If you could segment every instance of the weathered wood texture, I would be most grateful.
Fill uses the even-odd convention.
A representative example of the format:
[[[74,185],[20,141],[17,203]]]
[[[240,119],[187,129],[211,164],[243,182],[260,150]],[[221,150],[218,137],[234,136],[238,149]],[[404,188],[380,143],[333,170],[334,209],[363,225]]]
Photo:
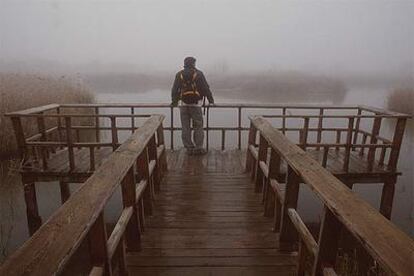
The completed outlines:
[[[50,275],[60,272],[79,246],[86,236],[90,233],[92,242],[91,253],[94,265],[104,267],[105,274],[110,275],[111,271],[111,256],[116,248],[122,248],[118,252],[123,252],[123,241],[119,233],[113,232],[109,240],[110,242],[107,247],[105,226],[102,213],[105,206],[117,187],[121,185],[136,185],[132,173],[138,157],[147,147],[148,143],[162,125],[163,115],[154,115],[144,123],[142,127],[137,131],[104,162],[97,170],[62,207],[58,209],[40,229],[20,248],[14,254],[8,258],[0,268],[0,275]],[[127,222],[132,216],[136,216],[135,208],[131,207],[131,195],[129,191],[124,191],[125,209],[116,229],[125,231]],[[128,248],[133,248],[134,240],[128,239]],[[108,253],[108,247],[112,251]]]
[[[344,226],[389,275],[412,275],[413,269],[414,241],[393,224],[336,178],[328,171],[319,165],[312,157],[290,141],[287,137],[277,130],[267,121],[261,117],[252,117],[252,124],[267,141],[269,145],[289,166],[289,171],[287,179],[287,188],[284,203],[284,208],[296,208],[297,181],[292,181],[297,177],[315,193],[324,205],[326,209],[324,222],[321,227],[315,265],[313,273],[322,274],[324,262],[334,266],[336,247],[333,243],[335,239],[334,235]],[[294,246],[295,240],[288,234],[294,224],[301,229],[302,224],[282,223],[281,228],[281,242],[291,242]],[[288,211],[284,209],[282,219],[285,220],[285,215]],[[302,239],[308,236],[302,234]]]
[[[147,219],[146,231],[143,237],[141,252],[128,254],[128,268],[131,275],[191,275],[232,275],[294,275],[296,255],[288,253],[280,253],[278,249],[277,234],[272,232],[272,219],[263,216],[260,195],[254,193],[249,177],[244,171],[242,152],[237,150],[227,151],[210,150],[208,154],[203,156],[188,156],[184,150],[169,152],[168,158],[169,170],[161,189],[155,200],[155,209],[153,215]]]

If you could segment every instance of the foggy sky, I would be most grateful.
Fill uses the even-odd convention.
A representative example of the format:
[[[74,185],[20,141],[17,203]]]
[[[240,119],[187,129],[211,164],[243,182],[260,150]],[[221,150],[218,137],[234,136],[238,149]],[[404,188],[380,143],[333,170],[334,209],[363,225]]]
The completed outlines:
[[[152,0],[148,1],[94,1],[90,0],[12,1],[0,0],[0,62],[46,60],[74,66],[88,65],[101,66],[110,64],[123,66],[128,64],[141,70],[174,70],[181,65],[184,56],[195,55],[201,68],[227,66],[232,70],[311,70],[319,72],[340,71],[356,71],[413,72],[414,56],[414,1],[261,1],[257,0],[245,1],[237,0],[231,1],[219,0],[193,1],[189,0],[169,1]]]

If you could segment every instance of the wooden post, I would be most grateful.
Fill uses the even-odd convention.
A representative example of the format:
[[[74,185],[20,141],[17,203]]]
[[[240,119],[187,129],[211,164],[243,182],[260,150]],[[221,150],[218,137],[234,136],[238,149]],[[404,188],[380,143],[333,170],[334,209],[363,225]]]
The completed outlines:
[[[149,161],[154,160],[156,162],[152,177],[154,181],[153,186],[155,191],[158,192],[160,191],[160,165],[158,160],[157,159],[157,147],[156,142],[155,135],[153,135],[148,144],[148,155]]]
[[[253,165],[254,159],[251,152],[250,153],[249,147],[250,145],[254,145],[255,144],[256,136],[256,131],[257,131],[253,124],[251,122],[248,137],[248,142],[246,156],[246,164],[245,169],[246,167],[246,172],[250,172],[253,168]]]
[[[90,166],[90,171],[95,171],[95,157],[94,146],[90,146],[89,148],[89,152]]]
[[[341,138],[342,132],[341,130],[336,130],[336,142],[337,146],[335,146],[335,150],[338,151],[339,151],[340,147],[338,146],[341,142]]]
[[[362,113],[361,107],[360,109],[358,106],[358,111],[357,116],[358,116],[356,121],[355,128],[353,134],[353,144],[356,144],[357,143],[359,131],[360,127],[361,117],[360,117]]]
[[[171,118],[170,127],[170,146],[171,150],[174,150],[174,110],[172,106],[170,109],[170,120]]]
[[[238,110],[238,149],[241,150],[241,136],[242,124],[241,119],[242,121],[242,109],[239,105]]]
[[[328,159],[329,147],[327,146],[322,147],[324,148],[323,154],[322,165],[325,169],[326,168]]]
[[[99,121],[99,117],[97,116],[95,118],[95,136],[96,142],[100,143],[100,131],[99,126],[100,128]],[[99,114],[99,107],[95,107],[95,115],[100,115]]]
[[[16,139],[18,147],[18,150],[19,156],[22,160],[23,163],[27,158],[27,152],[26,145],[25,136],[22,125],[21,118],[19,117],[11,117],[12,124],[13,126]]]
[[[275,193],[272,188],[270,184],[270,180],[273,179],[278,179],[280,172],[280,157],[274,149],[272,148],[271,150],[269,166],[269,174],[267,179],[266,180],[266,189],[267,189],[266,193],[265,204],[265,210],[264,214],[266,217],[270,217],[274,216],[275,206],[276,197]]]
[[[353,130],[354,118],[352,117],[350,118],[349,118],[346,142],[343,169],[346,172],[348,172],[349,168],[349,164],[350,156],[352,145],[352,136]]]
[[[322,140],[322,134],[323,122],[324,108],[320,108],[319,113],[318,126],[317,139],[317,143],[320,144]],[[320,150],[320,149],[319,145],[316,149],[316,150]]]
[[[300,145],[303,150],[306,151],[306,147],[308,135],[309,125],[309,117],[304,117],[304,124],[301,137],[300,140]]]
[[[41,134],[40,141],[45,142],[47,139],[46,134],[46,130],[44,118],[43,116],[40,117],[37,117],[37,125],[39,133]],[[48,149],[45,147],[40,147],[40,149],[42,160],[42,164],[43,170],[47,170],[48,168]],[[42,115],[43,115],[43,113],[41,113]]]
[[[361,144],[364,145],[366,144],[367,138],[368,136],[365,132],[363,135]],[[361,147],[359,154],[359,156],[363,156],[364,154],[365,148],[363,147]]]
[[[71,194],[68,182],[60,181],[59,182],[61,197],[61,203],[64,204],[69,198]]]
[[[302,239],[299,244],[298,256],[297,271],[297,276],[304,276],[306,271],[306,256],[307,258],[306,246]]]
[[[389,158],[388,166],[388,170],[395,172],[397,168],[397,165],[401,146],[405,129],[406,123],[407,118],[398,118],[396,125],[392,143],[392,147]]]
[[[56,119],[57,119],[58,140],[59,142],[63,142],[62,125],[61,117],[57,117]],[[61,110],[59,106],[56,110],[57,114],[59,115],[61,114]],[[62,147],[63,146],[59,147],[62,148]]]
[[[225,129],[222,129],[222,140],[221,143],[222,141],[221,146],[222,151],[226,150],[225,149]]]
[[[372,145],[377,144],[378,139],[377,137],[379,134],[380,129],[381,125],[382,118],[380,117],[376,117],[374,120],[374,121],[371,134],[370,144]],[[367,159],[368,165],[367,169],[371,172],[373,170],[375,159],[376,152],[377,148],[375,147],[370,147],[368,151],[368,155]]]
[[[131,133],[134,133],[135,129],[135,117],[133,115],[135,114],[135,110],[134,107],[131,107],[131,116],[132,114],[131,119]]]
[[[144,206],[144,211],[150,215],[152,214],[153,207],[152,204],[151,185],[152,185],[151,181],[152,181],[150,177],[149,178],[148,155],[148,148],[146,148],[140,155],[137,159],[137,174],[138,172],[137,182],[139,182],[142,180],[147,180],[147,187],[145,188],[143,200]]]
[[[282,112],[283,117],[282,118],[282,133],[284,134],[286,133],[285,128],[286,130],[286,111],[287,111],[286,107],[283,107]]]
[[[382,191],[380,207],[380,213],[384,215],[387,219],[391,219],[392,209],[393,205],[393,201],[395,190],[395,185],[397,180],[397,176],[389,176],[385,179]]]
[[[210,111],[209,113],[210,109],[208,105],[206,108],[207,108],[206,121],[206,149],[208,152],[209,148],[209,117]]]
[[[164,130],[162,122],[161,124],[157,130],[157,135],[158,145],[161,146],[163,145],[164,146],[164,150],[161,156],[159,161],[161,166],[161,178],[163,177],[164,173],[164,172],[168,171],[167,157],[166,154],[166,148],[164,136]]]
[[[28,226],[29,234],[31,236],[39,229],[42,224],[42,220],[39,214],[37,200],[35,183],[33,180],[29,179],[23,179],[24,196],[26,205],[26,210]]]
[[[300,178],[292,168],[288,165],[287,179],[285,197],[283,204],[282,214],[279,239],[280,241],[280,249],[283,251],[293,251],[297,248],[296,243],[298,238],[298,234],[294,226],[289,217],[288,213],[288,209],[291,208],[296,209],[297,207],[298,198],[299,194]]]
[[[312,275],[323,275],[323,266],[326,266],[326,264],[332,268],[335,264],[337,253],[341,228],[341,224],[332,212],[325,206],[324,211],[324,215],[320,230],[317,255],[315,259]]]
[[[75,168],[75,164],[73,146],[72,128],[71,123],[71,117],[67,116],[65,118],[66,135],[69,160],[70,169],[72,172]]]
[[[262,170],[260,167],[260,161],[266,161],[267,158],[268,144],[267,140],[261,135],[260,134],[259,146],[258,155],[258,159],[256,163],[256,168],[255,172],[256,172],[254,181],[255,183],[255,192],[257,193],[261,192],[263,187],[264,175]]]
[[[132,166],[129,170],[124,178],[121,183],[122,194],[123,206],[125,208],[129,207],[133,207],[133,213],[125,232],[127,248],[128,251],[139,251],[141,248],[141,240],[139,218],[138,210],[136,201],[135,176],[134,169]]]
[[[105,271],[104,275],[112,275],[112,271],[111,262],[108,258],[107,239],[107,233],[104,218],[103,211],[98,217],[92,226],[88,234],[89,240],[89,247],[91,258],[91,262],[93,266],[99,266],[104,267],[104,271]]]
[[[119,275],[122,276],[128,276],[128,272],[126,259],[125,244],[124,238],[123,237],[120,241],[115,253],[117,257],[118,261]]]
[[[111,122],[111,126],[112,142],[113,151],[115,151],[117,149],[118,145],[118,133],[116,123],[116,118],[115,116],[111,116],[110,118]]]

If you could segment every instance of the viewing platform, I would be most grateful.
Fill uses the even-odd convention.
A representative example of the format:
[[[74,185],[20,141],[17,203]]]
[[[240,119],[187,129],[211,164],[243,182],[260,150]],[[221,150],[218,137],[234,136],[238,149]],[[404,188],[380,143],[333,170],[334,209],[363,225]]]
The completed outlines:
[[[363,275],[411,275],[414,270],[414,241],[390,222],[395,185],[400,174],[397,168],[398,157],[408,115],[364,106],[321,106],[297,105],[220,104],[207,108],[205,123],[207,154],[199,156],[189,155],[175,145],[175,135],[181,130],[175,123],[173,108],[166,104],[123,104],[61,105],[53,104],[7,114],[12,120],[22,160],[21,174],[24,187],[29,232],[33,236],[0,266],[0,275],[75,275],[334,275],[343,273],[344,263],[349,262]],[[59,181],[62,205],[46,222],[39,213],[36,192],[37,182]],[[300,185],[306,185],[323,206],[322,221],[316,228],[305,223],[298,209]],[[383,183],[380,207],[378,211],[351,190],[355,183]],[[110,200],[120,200],[122,209],[116,222],[105,221],[104,209]],[[230,112],[230,125],[212,121],[212,112]],[[69,183],[85,183],[71,195]],[[382,131],[381,125],[385,122],[392,128],[391,134]],[[213,148],[213,131],[215,135],[218,148]],[[119,192],[119,198],[113,196]]]

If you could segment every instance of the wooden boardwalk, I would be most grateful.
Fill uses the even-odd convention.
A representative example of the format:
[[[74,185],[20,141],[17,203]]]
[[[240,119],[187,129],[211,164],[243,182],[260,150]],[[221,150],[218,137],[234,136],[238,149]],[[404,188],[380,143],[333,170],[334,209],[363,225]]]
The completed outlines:
[[[169,152],[168,159],[169,171],[166,175],[160,193],[156,194],[154,214],[146,220],[146,230],[142,238],[142,251],[138,253],[129,253],[126,258],[130,275],[294,275],[296,267],[296,253],[281,253],[278,249],[278,235],[272,231],[273,219],[264,217],[260,194],[254,193],[254,187],[248,175],[244,173],[242,165],[243,156],[242,151],[236,150],[227,151],[211,150],[205,156],[188,156],[184,150]]]

